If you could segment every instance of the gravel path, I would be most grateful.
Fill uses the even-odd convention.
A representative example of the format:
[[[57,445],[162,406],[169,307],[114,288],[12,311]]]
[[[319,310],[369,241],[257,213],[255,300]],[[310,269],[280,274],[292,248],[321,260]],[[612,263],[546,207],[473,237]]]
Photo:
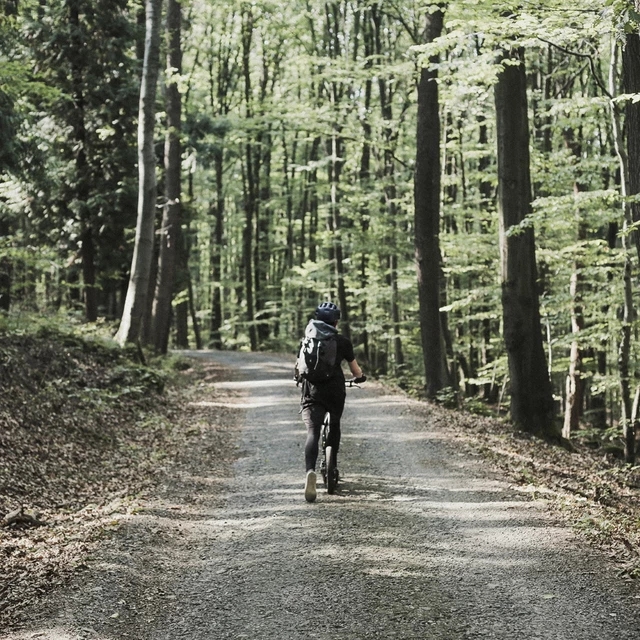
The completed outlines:
[[[62,592],[53,595],[40,614],[34,612],[28,628],[0,636],[3,640],[46,639],[215,639],[296,640],[316,638],[453,640],[471,638],[582,640],[593,639],[639,640],[640,636],[640,595],[636,585],[622,582],[599,554],[579,545],[567,529],[557,525],[545,512],[544,505],[513,490],[447,442],[445,434],[429,429],[427,407],[402,396],[388,395],[375,383],[348,392],[340,464],[343,480],[339,493],[329,497],[320,485],[317,503],[304,502],[303,425],[297,413],[298,392],[290,379],[292,359],[264,354],[200,353],[230,368],[229,381],[216,383],[216,395],[205,403],[232,416],[238,456],[233,465],[209,465],[202,452],[194,452],[192,466],[171,478],[162,497],[128,522],[89,564],[89,568]]]

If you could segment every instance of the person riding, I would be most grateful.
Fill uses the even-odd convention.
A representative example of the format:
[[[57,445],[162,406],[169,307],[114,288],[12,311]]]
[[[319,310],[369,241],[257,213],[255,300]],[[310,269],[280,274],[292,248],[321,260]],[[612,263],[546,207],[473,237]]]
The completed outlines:
[[[305,480],[305,499],[312,503],[316,498],[316,475],[315,470],[318,454],[318,441],[325,414],[329,411],[331,423],[328,445],[333,447],[336,454],[336,467],[341,435],[340,421],[344,408],[346,396],[344,375],[341,365],[342,361],[346,360],[352,374],[359,383],[366,379],[354,356],[353,346],[350,340],[338,333],[337,327],[341,314],[339,307],[331,302],[323,302],[316,308],[315,319],[311,319],[305,331],[305,338],[316,337],[335,340],[335,361],[331,366],[326,380],[313,382],[302,376],[301,411],[302,417],[307,429],[305,452],[306,475]]]

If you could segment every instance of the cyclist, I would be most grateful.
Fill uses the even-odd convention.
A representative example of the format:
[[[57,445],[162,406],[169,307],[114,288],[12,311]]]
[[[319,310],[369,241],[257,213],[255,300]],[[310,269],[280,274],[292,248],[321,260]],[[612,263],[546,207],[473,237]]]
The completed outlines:
[[[336,466],[341,434],[340,429],[340,421],[343,411],[346,397],[345,380],[341,365],[342,361],[346,359],[351,372],[358,382],[362,382],[366,379],[354,356],[353,346],[350,340],[338,333],[337,327],[341,314],[339,307],[331,302],[322,302],[315,311],[315,319],[310,320],[308,328],[323,334],[334,334],[336,342],[336,358],[329,379],[323,382],[312,383],[305,379],[302,380],[301,413],[307,429],[307,437],[305,447],[306,476],[305,481],[305,499],[312,503],[316,498],[316,475],[315,470],[318,453],[318,444],[321,427],[327,411],[331,415],[331,426],[328,444],[333,447],[336,454]]]

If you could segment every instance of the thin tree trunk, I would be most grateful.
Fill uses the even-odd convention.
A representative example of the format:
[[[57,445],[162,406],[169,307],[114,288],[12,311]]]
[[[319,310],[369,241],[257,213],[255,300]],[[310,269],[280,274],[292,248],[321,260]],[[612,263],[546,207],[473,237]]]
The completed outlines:
[[[283,176],[283,183],[284,195],[286,203],[287,237],[286,259],[285,262],[286,268],[290,270],[293,266],[294,262],[294,232],[293,209],[293,199],[292,186],[289,177],[289,160],[286,136],[286,129],[283,122],[282,131],[283,167],[282,166]]]
[[[583,359],[583,351],[579,341],[580,335],[584,328],[584,318],[582,308],[582,291],[584,287],[584,277],[582,273],[584,265],[580,256],[582,249],[582,243],[586,240],[587,230],[580,207],[576,206],[576,222],[577,230],[578,254],[574,262],[570,283],[571,311],[571,325],[573,337],[570,353],[569,373],[567,379],[565,413],[562,434],[563,438],[569,439],[572,432],[579,428],[579,422],[582,412],[584,393],[584,381],[582,377]],[[578,164],[581,156],[581,141],[576,141],[573,130],[567,129],[564,133],[566,146],[571,150]],[[576,198],[585,188],[577,176],[574,182],[574,194]]]
[[[256,230],[254,252],[255,302],[258,340],[262,344],[269,336],[269,323],[265,315],[268,296],[270,253],[271,184],[271,156],[272,136],[270,130],[265,134],[261,135],[256,148],[256,153],[260,156],[256,163],[257,167],[254,175],[261,177],[256,188],[260,192],[254,209],[256,220]]]
[[[243,256],[246,312],[251,350],[256,351],[258,347],[258,337],[255,322],[252,249],[253,245],[253,230],[255,217],[256,195],[257,188],[256,183],[258,177],[255,173],[253,146],[249,141],[245,145],[246,173],[246,186],[244,196],[245,224],[243,232]],[[243,11],[242,37],[244,86],[246,111],[246,119],[252,119],[252,91],[251,86],[250,63],[251,44],[253,35],[253,16],[250,8],[245,7]]]
[[[145,311],[153,251],[156,192],[154,140],[155,110],[155,102],[159,63],[160,28],[162,0],[146,0],[146,31],[144,61],[141,85],[139,109],[138,138],[139,186],[138,199],[138,210],[134,249],[129,284],[122,319],[116,338],[119,343],[134,342],[138,340],[143,316]]]
[[[95,322],[97,318],[97,301],[94,240],[88,204],[89,194],[89,186],[88,165],[86,155],[86,136],[83,64],[85,54],[80,23],[80,10],[77,0],[73,0],[69,5],[69,22],[74,27],[72,35],[73,52],[71,62],[73,94],[73,134],[75,146],[76,198],[80,213],[81,235],[81,252],[83,279],[83,288],[85,312],[85,319],[89,322]]]
[[[347,304],[344,270],[344,262],[342,238],[341,231],[342,225],[340,211],[340,197],[339,186],[343,163],[342,155],[343,151],[342,139],[339,132],[334,132],[331,139],[331,162],[329,166],[330,200],[330,228],[333,234],[333,244],[338,301],[341,309],[341,332],[346,338],[351,339],[349,312]]]
[[[373,78],[369,75],[365,80],[364,103],[364,110],[361,120],[364,136],[361,158],[359,176],[360,188],[366,193],[370,191],[371,163],[371,149],[372,127],[369,117],[371,103]],[[360,288],[366,292],[369,280],[367,271],[369,254],[368,241],[370,207],[366,199],[360,209],[362,240],[362,252],[360,258]],[[374,49],[374,31],[371,24],[370,8],[365,5],[363,9],[365,16],[363,23],[365,62],[365,68],[370,74],[373,64],[372,56]],[[368,297],[364,295],[361,302],[361,312],[363,329],[360,340],[364,353],[363,362],[366,366],[370,365],[369,333],[367,329],[368,317]]]
[[[13,263],[9,256],[3,254],[0,258],[0,310],[8,312],[11,306],[13,274]],[[10,228],[8,223],[5,219],[0,217],[0,239],[5,238],[10,235]]]
[[[388,259],[389,284],[391,291],[391,314],[394,354],[394,366],[397,374],[404,364],[404,358],[400,333],[400,312],[398,294],[398,265],[396,235],[397,235],[396,224],[397,207],[396,200],[397,192],[395,180],[394,138],[392,101],[393,89],[388,88],[386,79],[381,73],[378,78],[379,97],[381,113],[384,123],[383,181],[384,201],[387,213],[390,232],[389,245],[390,253]],[[374,44],[377,57],[380,62],[383,56],[383,50],[381,38],[382,24],[379,4],[374,3],[371,8],[372,20],[374,27]]]
[[[313,167],[309,173],[309,180],[308,184],[309,194],[309,234],[308,238],[309,250],[309,261],[313,263],[317,262],[317,243],[316,239],[318,226],[318,210],[319,204],[317,186],[318,181],[316,163],[318,159],[321,139],[317,136],[313,141],[310,156],[310,161]]]
[[[628,175],[628,195],[640,195],[640,102],[628,100],[625,103],[625,118],[627,149]],[[625,94],[640,94],[640,36],[637,31],[627,34],[622,56],[624,89]],[[630,206],[632,219],[636,225],[640,221],[640,202],[632,202]],[[637,254],[640,261],[640,233],[635,232],[634,238]],[[634,5],[636,12],[640,12],[640,0],[634,0]]]
[[[189,311],[188,300],[184,300],[175,305],[175,317],[176,334],[175,338],[177,347],[181,349],[189,349],[189,342],[188,319]]]
[[[635,313],[632,284],[631,246],[633,235],[631,230],[633,225],[632,212],[627,198],[629,194],[629,163],[625,148],[620,113],[614,99],[617,94],[618,43],[614,40],[612,46],[609,77],[610,103],[615,149],[619,161],[622,204],[623,210],[623,226],[621,235],[622,249],[624,257],[624,267],[623,276],[624,290],[622,332],[618,356],[621,393],[621,415],[620,420],[622,424],[625,456],[625,462],[635,464],[635,451],[636,417],[632,409],[630,360],[632,327]]]
[[[433,66],[425,66],[421,69],[418,91],[417,144],[414,184],[415,196],[415,254],[419,299],[420,324],[427,396],[432,398],[447,384],[446,359],[443,344],[440,311],[440,251],[439,242],[441,166],[440,161],[440,125],[437,71]],[[427,14],[423,42],[429,44],[441,35],[443,23],[443,8]],[[436,65],[440,57],[434,56],[429,59],[429,65]]]
[[[188,307],[192,322],[192,324],[196,346],[196,349],[201,350],[203,346],[196,305],[192,279],[188,269],[186,273],[187,279]]]
[[[215,161],[216,193],[215,216],[212,258],[213,262],[213,289],[211,335],[210,340],[212,348],[222,349],[221,329],[223,320],[222,315],[222,250],[224,230],[224,212],[225,202],[223,188],[223,156],[220,149],[216,154]]]
[[[494,191],[491,182],[487,173],[491,163],[491,157],[487,149],[487,153],[483,153],[479,160],[478,165],[480,176],[479,193],[480,191],[480,205],[482,210],[486,210],[493,204],[494,196]],[[486,119],[482,116],[479,120],[479,131],[478,142],[484,151],[488,142]]]
[[[179,0],[167,0],[166,30],[167,34],[167,76],[169,80],[166,90],[167,128],[165,143],[165,201],[160,232],[160,239],[158,269],[152,315],[152,342],[157,352],[167,354],[176,266],[177,249],[180,227],[181,201],[181,145],[180,141],[182,100],[178,86],[178,78],[182,71],[181,32],[181,4]]]
[[[223,322],[223,300],[225,291],[222,283],[225,204],[224,183],[224,134],[218,138],[214,159],[215,186],[216,190],[215,204],[212,208],[214,219],[214,229],[211,239],[212,246],[211,251],[213,284],[210,335],[210,346],[218,349],[222,348],[221,330]],[[211,109],[219,116],[225,117],[230,111],[229,94],[235,67],[231,63],[231,48],[228,43],[224,47],[220,43],[218,47],[218,62],[217,77],[214,76],[214,61],[212,57],[209,67],[210,82],[209,87]],[[215,43],[211,42],[212,49]]]
[[[185,233],[180,226],[178,240],[178,268],[174,285],[174,297],[179,299],[172,309],[172,313],[175,313],[175,343],[178,348],[183,349],[189,348],[189,330],[188,326],[189,306],[189,257],[190,251],[188,234],[189,230]]]
[[[544,437],[558,437],[553,422],[553,406],[552,391],[543,347],[538,296],[536,286],[535,238],[532,225],[516,233],[512,233],[531,211],[531,188],[529,168],[529,139],[524,52],[520,48],[503,54],[502,60],[507,63],[499,74],[495,90],[497,126],[498,191],[499,199],[504,337],[508,356],[511,391],[511,416],[513,421],[525,430]]]

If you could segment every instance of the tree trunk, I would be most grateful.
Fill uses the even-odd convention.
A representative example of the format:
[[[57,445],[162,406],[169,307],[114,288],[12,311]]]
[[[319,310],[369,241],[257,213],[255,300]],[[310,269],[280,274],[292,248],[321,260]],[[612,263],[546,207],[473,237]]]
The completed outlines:
[[[71,61],[73,96],[73,111],[72,124],[75,147],[76,198],[82,231],[81,236],[81,254],[83,278],[83,288],[85,312],[85,319],[89,322],[95,322],[97,318],[97,301],[95,261],[95,251],[92,228],[88,206],[89,192],[89,185],[88,166],[86,154],[86,135],[83,63],[85,54],[80,19],[80,9],[76,0],[69,3],[69,20],[74,28],[72,34],[72,57]]]
[[[626,115],[625,120],[626,129],[629,195],[635,195],[640,194],[640,102],[627,100],[625,104]],[[640,35],[636,31],[627,34],[622,58],[623,70],[624,92],[628,94],[640,94]],[[632,219],[636,225],[640,221],[640,202],[634,202],[630,204]],[[635,232],[634,238],[637,254],[640,260],[640,233]],[[634,0],[635,11],[640,11],[640,0]]]
[[[344,264],[343,247],[341,230],[342,226],[340,210],[340,193],[339,188],[342,169],[344,162],[342,158],[343,144],[340,132],[334,132],[331,139],[331,161],[329,165],[330,202],[331,208],[329,222],[333,237],[333,242],[336,280],[339,305],[341,309],[341,332],[347,339],[351,339],[349,315],[347,304],[344,270]]]
[[[370,120],[370,112],[373,80],[370,74],[365,81],[364,100],[364,110],[361,119],[364,135],[360,165],[359,176],[360,187],[366,194],[371,188],[370,182],[371,176],[371,150],[372,128]],[[360,258],[360,288],[366,293],[369,281],[368,272],[368,258],[370,252],[368,246],[368,235],[370,223],[370,210],[369,203],[365,199],[360,210],[362,239],[362,252]],[[363,24],[363,30],[365,61],[365,69],[370,73],[373,65],[374,39],[374,31],[371,24],[371,19],[366,17],[371,8],[364,7],[365,17]],[[363,295],[361,302],[361,320],[363,328],[360,339],[364,355],[363,361],[364,365],[369,366],[371,360],[370,356],[369,333],[367,329],[368,317],[368,302],[367,295]]]
[[[197,350],[202,350],[203,345],[197,313],[195,297],[191,275],[188,268],[186,273],[187,277],[187,288],[189,309],[189,313],[191,317],[195,341]]]
[[[317,239],[319,199],[318,192],[318,171],[316,165],[318,159],[321,139],[317,136],[313,141],[310,156],[310,163],[313,167],[309,172],[308,186],[309,198],[309,233],[308,237],[309,251],[309,261],[313,263],[317,262]]]
[[[404,358],[400,333],[400,314],[398,290],[398,278],[397,235],[396,225],[397,207],[396,201],[397,193],[395,174],[395,157],[394,148],[395,142],[392,101],[393,95],[393,83],[388,87],[386,78],[380,73],[378,80],[380,106],[383,123],[384,145],[382,175],[383,180],[384,204],[387,212],[390,235],[388,242],[390,253],[388,259],[388,279],[391,292],[391,314],[395,373],[397,374],[404,365]],[[380,6],[375,2],[371,8],[372,21],[374,29],[374,35],[373,42],[377,59],[382,61],[384,54],[381,38],[382,24],[382,17],[379,11]]]
[[[255,174],[253,146],[249,141],[245,145],[246,173],[246,186],[244,196],[245,224],[243,232],[243,255],[246,313],[251,350],[256,351],[258,347],[258,336],[255,322],[252,249],[253,245],[253,232],[257,191],[256,183],[258,178]],[[243,11],[242,37],[243,57],[243,67],[246,116],[248,120],[252,117],[251,99],[252,91],[251,86],[250,63],[251,44],[253,33],[253,16],[250,8],[245,7]]]
[[[9,256],[3,254],[0,258],[0,310],[7,312],[10,310],[13,275],[13,263]],[[0,239],[5,238],[10,235],[10,228],[8,222],[0,216]]]
[[[419,299],[420,324],[427,396],[433,398],[447,383],[445,354],[443,349],[440,313],[440,250],[439,243],[441,166],[440,161],[440,125],[437,69],[425,65],[421,70],[418,89],[417,144],[414,184],[415,204],[415,254]],[[441,35],[443,23],[443,9],[427,14],[423,41],[428,45]],[[432,65],[437,64],[439,57],[434,55],[428,62]]]
[[[189,349],[189,342],[188,319],[189,314],[188,299],[184,299],[175,305],[175,315],[176,333],[175,338],[177,347],[181,349]]]
[[[223,256],[222,251],[224,226],[224,212],[225,202],[223,188],[223,157],[222,150],[218,150],[215,159],[216,193],[215,216],[212,257],[213,263],[213,287],[212,314],[210,344],[212,348],[222,349],[221,329],[222,325],[222,268]]]
[[[503,55],[502,60],[507,63],[499,74],[495,90],[497,130],[498,190],[504,335],[508,357],[511,391],[511,416],[513,421],[526,431],[545,437],[558,437],[553,422],[553,406],[552,391],[543,347],[538,298],[534,232],[532,226],[518,230],[519,226],[531,211],[531,190],[529,162],[529,139],[524,51],[517,49]]]
[[[92,227],[85,222],[81,235],[82,243],[81,253],[84,291],[85,316],[86,322],[96,322],[98,315],[97,294],[96,287],[95,248]]]
[[[256,220],[256,231],[254,251],[255,307],[257,324],[256,329],[259,343],[263,343],[268,338],[269,332],[269,322],[266,316],[266,309],[269,296],[269,267],[271,258],[270,251],[271,185],[271,156],[272,136],[270,130],[260,136],[256,148],[256,153],[260,156],[256,163],[255,175],[259,176],[259,185],[255,185],[259,193],[254,209]]]
[[[571,313],[571,326],[573,337],[570,353],[569,373],[567,379],[565,413],[562,436],[568,440],[573,432],[579,428],[579,422],[582,412],[584,393],[584,381],[582,377],[583,361],[583,350],[579,341],[580,335],[584,328],[584,317],[582,307],[582,292],[584,287],[583,262],[580,256],[582,252],[582,243],[586,240],[587,230],[580,207],[576,206],[576,219],[578,248],[570,281]],[[568,128],[564,133],[566,146],[571,150],[576,160],[576,166],[580,159],[582,148],[581,142],[575,139],[574,131]],[[574,194],[576,198],[585,188],[578,177],[574,181]]]
[[[623,227],[621,235],[622,250],[624,255],[623,283],[624,289],[622,331],[618,357],[621,397],[621,412],[620,421],[622,425],[625,456],[625,461],[630,464],[635,464],[635,441],[637,414],[632,410],[631,387],[631,368],[630,361],[632,330],[635,313],[633,297],[631,255],[630,254],[633,235],[638,235],[631,231],[633,224],[631,207],[628,198],[630,187],[629,159],[624,148],[624,139],[619,108],[614,99],[618,92],[617,72],[618,58],[617,42],[613,40],[609,73],[609,90],[611,98],[610,105],[615,149],[619,162],[621,191],[623,214]]]
[[[181,4],[179,0],[167,0],[166,30],[167,34],[167,76],[169,80],[166,89],[167,129],[165,141],[165,202],[161,224],[158,269],[152,315],[152,342],[156,351],[163,354],[167,353],[176,265],[177,247],[180,229],[181,197],[181,145],[180,141],[181,123],[181,97],[178,85],[178,78],[182,71],[181,34]]]
[[[159,63],[160,28],[162,0],[146,0],[146,25],[145,48],[139,107],[138,140],[139,187],[138,196],[138,208],[135,241],[129,284],[121,323],[115,339],[122,345],[126,342],[134,342],[138,340],[142,319],[145,311],[154,240],[154,227],[156,196],[155,166],[156,162],[154,148],[155,102]]]

